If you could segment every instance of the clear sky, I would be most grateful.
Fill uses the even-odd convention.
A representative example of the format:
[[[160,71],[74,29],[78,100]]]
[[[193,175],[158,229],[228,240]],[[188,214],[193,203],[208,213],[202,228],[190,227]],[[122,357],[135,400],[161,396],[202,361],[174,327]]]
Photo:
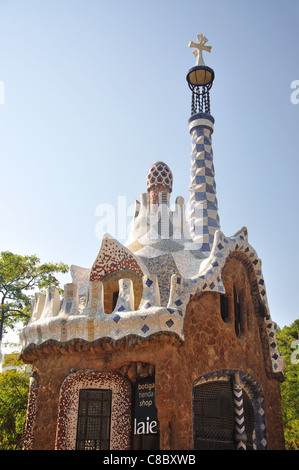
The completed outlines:
[[[23,254],[37,254],[43,261],[63,262],[91,268],[102,241],[96,236],[97,207],[102,204],[110,204],[118,214],[118,197],[126,203],[125,209],[120,209],[122,222],[131,222],[126,210],[146,189],[146,175],[150,166],[158,160],[165,161],[171,168],[174,178],[172,203],[179,194],[188,202],[191,141],[187,121],[190,116],[191,94],[185,78],[188,70],[196,64],[188,44],[200,31],[207,37],[212,48],[211,54],[204,53],[205,63],[215,70],[215,79],[211,94],[211,112],[215,119],[213,149],[221,230],[229,237],[243,226],[248,227],[249,241],[261,259],[272,319],[282,327],[299,318],[297,290],[298,264],[298,190],[299,104],[291,103],[291,83],[299,78],[299,2],[284,0],[150,0],[83,0],[0,0],[0,147],[1,169],[0,200],[0,249]],[[122,242],[126,241],[117,224],[114,235]],[[62,282],[71,282],[69,276]]]

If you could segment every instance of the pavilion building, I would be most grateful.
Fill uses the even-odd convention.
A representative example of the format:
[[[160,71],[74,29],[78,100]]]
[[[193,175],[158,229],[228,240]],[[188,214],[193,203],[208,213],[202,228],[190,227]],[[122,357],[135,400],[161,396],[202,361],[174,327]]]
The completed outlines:
[[[191,143],[189,216],[185,216],[185,203],[182,197],[176,197],[174,210],[170,209],[173,175],[168,165],[161,161],[154,163],[147,174],[147,190],[135,204],[135,212],[128,240],[125,246],[107,233],[103,238],[100,249],[91,268],[71,267],[72,282],[65,285],[63,300],[55,287],[36,295],[30,321],[21,334],[23,360],[33,366],[23,449],[173,450],[210,449],[284,449],[284,444],[280,397],[280,383],[283,379],[284,360],[278,350],[275,336],[277,325],[271,320],[260,259],[248,240],[248,233],[245,226],[232,236],[226,236],[220,229],[213,159],[212,138],[214,119],[210,112],[210,93],[215,72],[203,62],[202,51],[211,51],[206,38],[199,34],[197,43],[189,43],[197,57],[196,66],[188,70],[187,81],[192,93],[191,116],[189,120]]]

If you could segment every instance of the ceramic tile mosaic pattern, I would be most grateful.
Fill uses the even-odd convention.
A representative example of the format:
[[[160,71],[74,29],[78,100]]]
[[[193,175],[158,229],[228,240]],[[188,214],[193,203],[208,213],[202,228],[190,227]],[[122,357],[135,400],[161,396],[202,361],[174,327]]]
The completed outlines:
[[[243,396],[241,384],[235,382],[233,388],[234,407],[235,421],[235,430],[238,437],[236,440],[236,450],[246,450],[246,444],[247,438],[245,430],[245,418],[244,409]]]
[[[125,247],[112,237],[108,235],[103,238],[101,249],[92,267],[90,275],[90,281],[101,281],[111,274],[121,270],[125,270],[132,271],[139,274],[142,278],[143,272],[132,253]]]
[[[215,231],[220,228],[218,212],[218,205],[216,195],[216,188],[211,135],[213,131],[213,118],[202,113],[195,115],[190,123],[190,129],[192,146],[191,157],[191,180],[189,188],[190,192],[190,214],[189,218],[192,237],[195,243],[199,244],[199,250],[203,252],[209,253],[212,248]]]
[[[173,177],[172,173],[169,167],[164,162],[158,161],[151,167],[147,175],[147,187],[150,197],[150,203],[157,205],[161,202],[159,195],[163,192],[167,193],[167,194],[171,193],[172,189]]]
[[[37,400],[39,386],[38,379],[35,373],[34,375],[31,375],[30,380],[28,404],[26,419],[24,430],[24,434],[23,449],[26,450],[32,450],[34,439],[34,428],[36,420],[36,416]]]
[[[169,167],[163,162],[159,161],[152,165],[147,175],[147,189],[150,191],[152,187],[160,186],[168,189],[169,193],[172,191],[173,177],[172,173]]]
[[[43,312],[38,320],[32,319],[28,325],[21,333],[22,348],[26,348],[30,343],[39,344],[50,339],[54,339],[58,341],[68,341],[74,338],[80,338],[87,341],[100,338],[107,337],[117,340],[129,335],[136,335],[144,338],[159,332],[173,333],[184,341],[183,327],[185,311],[191,296],[199,292],[215,292],[224,293],[225,291],[221,276],[222,270],[230,254],[234,252],[242,252],[250,262],[254,270],[261,300],[266,311],[265,322],[269,343],[273,372],[282,372],[284,365],[284,360],[278,351],[275,333],[277,326],[271,319],[268,306],[265,283],[262,275],[261,262],[255,251],[248,243],[247,229],[243,228],[234,237],[226,237],[220,230],[215,233],[214,244],[209,257],[200,260],[198,274],[189,278],[182,276],[178,267],[176,273],[171,275],[170,280],[169,296],[166,306],[161,305],[161,295],[157,273],[143,275],[143,296],[138,310],[132,309],[134,292],[131,279],[124,279],[120,281],[120,292],[117,304],[112,314],[104,314],[101,281],[89,281],[89,297],[83,314],[66,314],[65,310],[53,309],[53,303],[58,294],[51,289],[47,296]],[[73,289],[73,302],[76,303],[76,289]],[[67,285],[67,295],[69,300],[70,285]],[[54,314],[49,318],[49,310]]]
[[[112,390],[111,420],[110,443],[110,450],[130,450],[131,422],[131,389],[130,385],[126,379],[117,373],[93,371],[86,371],[82,370],[71,374],[64,380],[60,391],[58,417],[56,443],[56,450],[75,450],[76,446],[76,433],[78,417],[78,411],[79,393],[80,389],[108,389]]]
[[[164,254],[159,256],[150,258],[142,258],[144,262],[147,266],[150,273],[156,275],[158,281],[160,296],[160,302],[161,306],[167,306],[170,291],[171,277],[173,274],[178,273],[178,269],[174,260],[173,256],[170,254]]]

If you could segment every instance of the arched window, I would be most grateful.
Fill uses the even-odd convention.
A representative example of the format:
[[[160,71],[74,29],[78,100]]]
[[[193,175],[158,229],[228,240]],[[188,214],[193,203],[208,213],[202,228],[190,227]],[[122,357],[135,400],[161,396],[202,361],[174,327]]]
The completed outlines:
[[[244,371],[230,370],[221,370],[204,375],[195,381],[193,387],[193,421],[194,449],[199,450],[256,449],[261,450],[267,448],[266,429],[263,403],[264,399],[261,389],[255,379]]]
[[[222,294],[220,294],[220,311],[222,320],[226,323],[229,321],[229,311],[228,298],[226,295]]]
[[[94,449],[129,450],[131,438],[131,387],[129,381],[118,372],[102,372],[94,370],[81,370],[69,375],[62,384],[60,391],[57,429],[55,449],[59,450]]]
[[[246,339],[247,335],[252,332],[253,320],[255,312],[255,304],[254,293],[256,290],[254,283],[254,273],[251,273],[250,269],[246,263],[245,254],[243,259],[240,253],[232,253],[226,262],[222,272],[222,279],[225,291],[225,294],[220,294],[220,311],[221,317],[224,322],[229,324],[234,328],[236,337],[240,339]]]
[[[218,381],[205,383],[194,387],[193,394],[194,426],[194,448],[197,450],[227,450],[234,449],[234,406],[232,388],[229,381]]]
[[[104,312],[109,314],[113,312],[116,306],[119,294],[119,290],[118,289],[116,290],[107,289],[105,283],[104,286]]]
[[[233,287],[234,301],[234,308],[235,328],[235,332],[237,337],[240,337],[241,333],[241,312],[240,297],[238,291],[237,291],[235,286]]]
[[[120,279],[125,278],[129,278],[133,281],[134,297],[134,307],[136,311],[140,303],[142,297],[143,287],[142,280],[139,276],[132,272],[120,270],[108,276],[102,280],[103,284],[104,300],[104,312],[109,314],[113,312],[116,306],[119,294],[119,283]]]
[[[76,450],[110,450],[110,431],[111,411],[112,391],[110,390],[94,389],[83,389],[79,391],[79,399],[78,416],[76,440]]]

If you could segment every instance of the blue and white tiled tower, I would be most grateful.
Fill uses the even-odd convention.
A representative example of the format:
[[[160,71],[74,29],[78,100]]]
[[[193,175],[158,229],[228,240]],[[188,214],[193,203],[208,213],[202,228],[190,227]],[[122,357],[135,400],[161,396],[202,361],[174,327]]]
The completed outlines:
[[[209,256],[213,245],[215,231],[220,229],[216,191],[215,175],[213,162],[212,139],[211,137],[214,129],[214,119],[210,113],[210,102],[209,91],[212,85],[214,78],[214,71],[205,65],[202,56],[202,50],[211,51],[211,46],[205,46],[207,39],[200,33],[197,35],[198,43],[190,42],[188,47],[195,47],[194,53],[197,57],[196,66],[189,70],[186,78],[189,86],[192,91],[192,97],[191,116],[189,120],[189,129],[191,136],[192,149],[191,154],[191,179],[189,188],[190,192],[189,207],[189,218],[191,234],[194,242],[200,251],[205,256]]]

